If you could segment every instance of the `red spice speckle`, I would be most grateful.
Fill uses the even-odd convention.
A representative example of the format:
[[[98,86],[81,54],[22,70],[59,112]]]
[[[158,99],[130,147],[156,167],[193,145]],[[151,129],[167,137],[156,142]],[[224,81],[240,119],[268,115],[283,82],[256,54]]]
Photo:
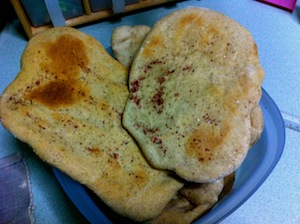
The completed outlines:
[[[157,137],[152,137],[151,141],[156,144],[162,144],[162,139],[161,139]]]
[[[157,80],[159,83],[160,84],[164,83],[166,81],[165,77],[159,77]]]
[[[156,59],[152,61],[151,60],[150,65],[163,64],[163,61],[158,59]]]
[[[162,97],[164,93],[163,91],[163,87],[159,88],[158,90],[152,98],[151,102],[152,102],[154,107],[159,114],[162,113],[164,106],[164,101],[163,97]]]
[[[137,96],[133,94],[130,94],[129,99],[133,101],[138,107],[139,109],[141,107],[140,102],[140,98]]]
[[[153,134],[157,132],[158,131],[160,130],[158,128],[154,129],[149,128],[145,127],[143,129],[143,133],[146,134],[151,133],[149,134]]]
[[[206,123],[216,126],[221,122],[217,120],[210,117],[211,116],[207,113],[201,117],[203,118],[203,119]]]
[[[137,92],[139,89],[141,85],[141,81],[145,79],[145,77],[140,77],[139,79],[135,80],[130,83],[130,91],[133,92]]]
[[[85,148],[88,152],[92,154],[96,154],[100,153],[100,149],[93,147],[89,147]]]
[[[133,92],[137,92],[139,90],[140,84],[139,80],[135,80],[131,82],[130,85],[131,86],[130,91]]]
[[[143,73],[148,73],[150,69],[151,71],[152,67],[153,66],[148,65],[146,66],[145,66],[143,71],[145,72]]]
[[[113,154],[114,159],[118,159],[119,155],[120,154],[114,153]]]
[[[175,71],[175,69],[171,70],[168,70],[166,73],[166,75],[170,75],[174,73]]]

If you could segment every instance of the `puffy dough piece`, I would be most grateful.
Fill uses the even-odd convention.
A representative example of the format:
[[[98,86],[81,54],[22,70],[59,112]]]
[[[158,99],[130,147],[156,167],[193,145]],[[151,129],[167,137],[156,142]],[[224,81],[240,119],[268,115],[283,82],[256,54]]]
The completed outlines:
[[[112,35],[111,40],[112,49],[115,56],[118,61],[126,67],[129,68],[132,62],[134,57],[139,49],[144,39],[149,32],[150,31],[150,27],[143,25],[140,25],[136,26],[121,26],[115,29]]]
[[[91,189],[109,206],[115,211],[122,215],[138,221],[151,219],[159,214],[177,191],[183,184],[173,178],[166,172],[153,169],[144,158],[135,142],[121,124],[121,118],[128,94],[127,81],[128,74],[127,69],[109,55],[97,40],[73,28],[53,28],[31,39],[22,55],[20,72],[16,78],[1,96],[0,105],[0,115],[3,126],[19,139],[29,144],[41,159],[65,172],[73,178]]]
[[[199,8],[187,8],[175,12],[157,22],[147,36],[135,58],[132,65],[129,78],[130,95],[125,108],[123,119],[123,124],[137,141],[149,162],[156,168],[172,170],[181,177],[189,181],[204,183],[211,182],[232,173],[243,161],[250,147],[251,137],[251,122],[250,115],[253,108],[257,106],[261,96],[261,86],[264,74],[259,62],[256,45],[250,33],[238,23],[223,15],[211,10]]]
[[[259,105],[255,106],[257,107],[254,107],[250,115],[251,125],[251,137],[250,146],[253,146],[259,139],[261,135],[264,128],[264,123],[262,111]]]
[[[179,192],[170,202],[159,216],[152,220],[146,223],[149,224],[187,224],[191,223],[206,213],[218,202],[220,195],[223,190],[224,186],[224,179],[222,178],[214,182],[205,184],[187,183]]]

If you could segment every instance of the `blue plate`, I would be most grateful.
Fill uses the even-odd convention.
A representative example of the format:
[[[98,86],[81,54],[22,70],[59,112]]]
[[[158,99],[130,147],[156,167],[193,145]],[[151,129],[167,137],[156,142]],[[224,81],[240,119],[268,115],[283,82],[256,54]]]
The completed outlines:
[[[194,222],[198,224],[209,223],[218,223],[232,213],[248,199],[260,186],[264,182],[276,165],[280,158],[283,151],[285,140],[285,129],[283,120],[281,114],[276,105],[269,95],[263,90],[262,99],[261,97],[260,105],[263,112],[265,127],[264,125],[264,130],[258,142],[252,147],[243,163],[235,172],[235,181],[230,193],[221,200],[205,215]],[[102,203],[97,196],[96,196],[85,187],[72,179],[58,170],[53,168],[55,175],[62,187],[76,207],[77,207],[90,223],[105,223],[122,222],[118,215],[112,213],[107,206]],[[128,224],[128,220],[124,221],[123,222]]]

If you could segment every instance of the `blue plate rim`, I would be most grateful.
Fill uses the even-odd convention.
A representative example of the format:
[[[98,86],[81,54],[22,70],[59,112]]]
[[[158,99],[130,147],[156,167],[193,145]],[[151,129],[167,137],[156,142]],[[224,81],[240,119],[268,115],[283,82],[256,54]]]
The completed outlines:
[[[277,132],[281,132],[281,138],[276,138],[277,142],[277,149],[273,155],[273,159],[269,160],[270,157],[266,156],[264,158],[264,166],[260,166],[256,168],[253,174],[238,190],[233,193],[227,195],[223,200],[223,210],[219,212],[219,209],[214,207],[212,210],[215,213],[208,213],[195,222],[195,224],[215,223],[219,223],[231,214],[249,199],[258,189],[267,178],[272,172],[276,166],[282,155],[285,143],[285,128],[283,119],[280,111],[276,104],[267,92],[262,88],[262,97],[260,103],[265,119],[266,113],[269,110],[273,112],[271,117],[273,122],[277,121],[275,127]],[[272,107],[269,109],[265,109],[263,102],[267,102]],[[269,123],[265,123],[264,132],[268,132]],[[237,200],[242,191],[244,196],[241,200]],[[226,206],[231,203],[235,206]],[[259,173],[263,170],[263,176]],[[270,142],[274,145],[275,143]],[[227,199],[230,197],[230,200]],[[256,178],[261,177],[258,179]]]
[[[285,126],[279,109],[276,104],[267,92],[262,87],[262,97],[260,103],[263,113],[265,119],[267,115],[273,122],[277,133],[276,144],[271,142],[273,145],[277,145],[271,160],[264,155],[263,166],[258,166],[248,180],[240,187],[235,191],[230,193],[214,206],[212,210],[194,222],[196,224],[215,223],[219,223],[231,214],[250,198],[257,190],[272,172],[280,159],[284,149],[285,141]],[[82,185],[57,169],[53,167],[51,167],[59,183],[72,202],[83,215],[90,223],[99,223],[110,224],[112,223],[97,206],[90,197],[83,185]],[[269,129],[272,124],[265,123],[263,134],[268,134]],[[221,202],[223,206],[216,206]],[[271,154],[267,150],[266,153]],[[243,194],[242,198],[239,197]],[[274,123],[276,119],[277,123]],[[263,175],[260,175],[262,171]]]

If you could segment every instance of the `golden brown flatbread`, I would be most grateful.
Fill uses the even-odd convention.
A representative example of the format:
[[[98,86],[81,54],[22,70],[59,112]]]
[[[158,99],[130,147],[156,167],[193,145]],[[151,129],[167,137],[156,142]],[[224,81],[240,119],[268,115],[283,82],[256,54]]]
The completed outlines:
[[[264,74],[258,58],[256,45],[250,33],[238,23],[223,15],[211,10],[199,8],[187,8],[175,12],[157,22],[145,39],[132,64],[129,79],[129,85],[130,95],[125,108],[123,119],[123,124],[136,140],[148,161],[155,167],[161,169],[172,170],[181,177],[189,181],[204,183],[211,182],[232,173],[243,162],[251,143],[251,111],[257,106],[261,96],[261,86]]]
[[[147,26],[143,25],[134,26],[130,26],[124,25],[126,26],[121,26],[116,28],[113,32],[111,39],[111,44],[113,52],[117,60],[126,67],[129,68],[136,53],[140,47],[144,39],[150,30],[151,28]]]
[[[17,77],[3,93],[0,100],[0,116],[3,126],[19,139],[29,144],[41,159],[65,172],[73,178],[91,189],[109,206],[118,213],[137,221],[148,220],[159,214],[183,184],[174,178],[167,172],[153,169],[144,158],[135,142],[122,126],[121,119],[123,111],[128,95],[127,81],[128,73],[127,69],[109,55],[97,40],[75,29],[74,28],[54,28],[36,36],[29,41],[21,60],[21,69]]]

